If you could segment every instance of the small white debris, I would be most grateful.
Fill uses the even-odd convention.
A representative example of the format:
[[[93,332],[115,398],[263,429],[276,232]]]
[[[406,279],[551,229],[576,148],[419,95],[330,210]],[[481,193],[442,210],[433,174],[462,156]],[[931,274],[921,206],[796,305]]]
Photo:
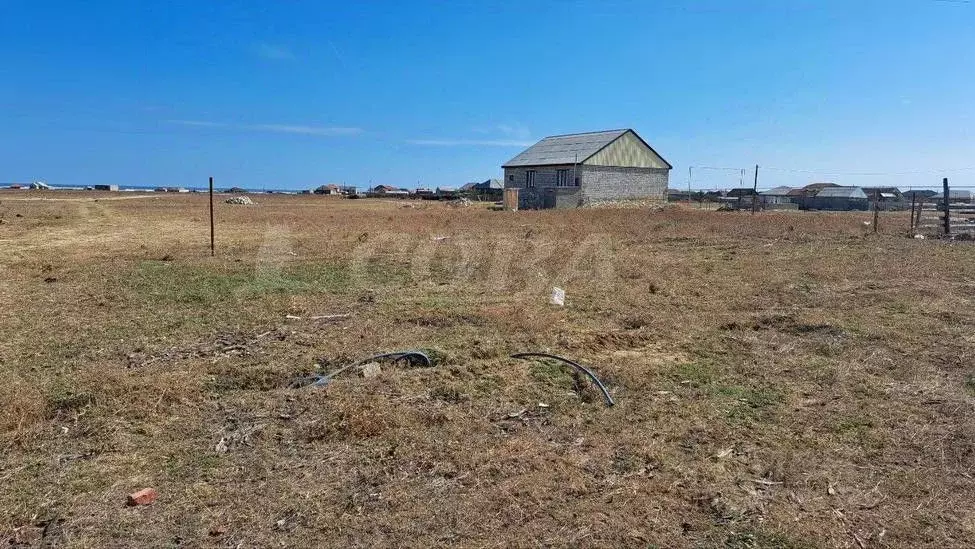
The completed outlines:
[[[324,320],[328,321],[333,320],[337,320],[350,318],[352,315],[349,313],[345,313],[341,314],[330,314],[320,315],[309,317],[313,320]]]
[[[375,362],[371,362],[361,366],[360,372],[363,378],[370,379],[377,377],[381,372],[381,367],[379,363]]]
[[[733,448],[729,448],[719,452],[714,456],[719,459],[723,459],[729,456],[733,453],[734,449]]]
[[[301,320],[301,317],[299,316],[289,314],[284,317],[288,320]]]
[[[564,289],[557,287],[553,287],[550,299],[550,303],[557,306],[564,306],[565,298],[566,297]]]
[[[925,239],[925,236],[921,234],[916,234],[912,237],[915,239],[917,239],[921,240]]]
[[[222,437],[215,447],[215,451],[218,453],[225,453],[229,450],[226,438]]]
[[[536,405],[540,408],[544,408],[543,409],[551,407],[549,405],[549,404],[541,402],[540,402]]]
[[[431,236],[431,241],[437,241],[437,242],[445,240],[451,238],[448,236],[433,236],[432,238]]]
[[[831,483],[829,483],[827,489],[827,493],[832,496],[836,494],[836,491],[834,487]]]

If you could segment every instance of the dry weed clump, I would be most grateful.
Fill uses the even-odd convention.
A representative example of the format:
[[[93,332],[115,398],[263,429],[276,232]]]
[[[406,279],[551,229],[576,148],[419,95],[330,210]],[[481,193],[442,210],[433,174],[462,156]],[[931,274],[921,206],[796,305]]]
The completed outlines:
[[[906,217],[884,213],[876,236],[862,227],[869,214],[719,213],[686,208],[507,212],[442,207],[402,208],[400,202],[267,195],[256,209],[217,204],[217,258],[209,258],[205,197],[185,195],[109,201],[101,195],[57,193],[70,201],[3,201],[4,221],[0,236],[0,399],[0,535],[7,544],[94,547],[121,545],[262,546],[427,546],[542,545],[699,547],[962,547],[975,535],[972,476],[973,351],[975,254],[970,244],[905,239]],[[289,389],[293,378],[328,372],[377,352],[422,348],[436,360],[433,369],[384,362],[375,378],[348,371],[323,388]],[[592,386],[555,363],[509,359],[515,351],[552,351],[594,366],[618,403],[608,409]],[[152,505],[124,508],[125,496],[150,486],[160,494]],[[568,290],[565,308],[547,304],[552,284]]]

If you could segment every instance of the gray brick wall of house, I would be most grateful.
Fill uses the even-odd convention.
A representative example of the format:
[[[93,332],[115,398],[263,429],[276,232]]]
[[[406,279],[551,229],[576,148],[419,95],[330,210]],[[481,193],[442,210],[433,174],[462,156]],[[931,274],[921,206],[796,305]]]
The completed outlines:
[[[581,173],[581,187],[584,204],[592,204],[602,202],[618,200],[665,200],[669,177],[669,169],[598,166],[583,166]]]
[[[556,166],[514,167],[504,169],[504,184],[506,188],[519,188],[519,207],[527,209],[538,208],[569,208],[617,200],[665,200],[670,170],[660,169],[577,165],[573,171],[573,164]],[[557,172],[561,169],[567,170],[569,183],[573,183],[573,173],[580,180],[580,186],[557,187]],[[535,171],[535,188],[528,188],[526,184],[527,174],[530,170]]]
[[[563,165],[528,167],[520,167],[504,168],[504,184],[506,188],[519,188],[519,208],[528,209],[554,207],[576,207],[579,199],[571,200],[568,195],[574,195],[579,189],[575,187],[557,187],[557,170],[567,170],[568,181],[572,184],[573,172],[573,164]],[[534,188],[527,188],[526,183],[528,171],[535,171]],[[582,166],[576,166],[576,175],[579,176]],[[558,191],[549,191],[545,189],[558,189]],[[550,198],[546,205],[546,196]],[[556,203],[552,204],[553,197]],[[573,205],[569,206],[570,201]]]

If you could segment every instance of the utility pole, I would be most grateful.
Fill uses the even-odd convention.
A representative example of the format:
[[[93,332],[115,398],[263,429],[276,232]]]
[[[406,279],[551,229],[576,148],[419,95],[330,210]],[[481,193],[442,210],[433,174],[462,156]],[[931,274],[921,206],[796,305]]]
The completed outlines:
[[[756,163],[754,175],[753,194],[752,214],[755,215],[757,208],[757,187],[759,166]]]
[[[943,178],[943,188],[944,224],[944,233],[946,236],[950,235],[950,211],[949,188],[948,178]]]
[[[688,181],[688,205],[690,205],[691,199],[691,192],[692,172],[693,168],[694,167],[690,166],[688,168],[689,172]]]
[[[212,175],[209,179],[209,205],[210,227],[210,238],[211,256],[215,256],[215,232],[214,219],[213,196],[213,178]]]
[[[911,212],[910,223],[910,236],[914,237],[915,231],[915,216],[917,193],[913,191],[912,196]]]

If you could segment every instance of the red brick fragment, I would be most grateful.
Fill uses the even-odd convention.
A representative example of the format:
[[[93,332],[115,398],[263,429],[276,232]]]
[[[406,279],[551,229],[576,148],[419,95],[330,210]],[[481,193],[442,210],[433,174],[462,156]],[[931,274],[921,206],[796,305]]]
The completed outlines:
[[[146,505],[154,502],[158,498],[158,493],[152,488],[145,488],[129,495],[127,503],[131,506]]]

